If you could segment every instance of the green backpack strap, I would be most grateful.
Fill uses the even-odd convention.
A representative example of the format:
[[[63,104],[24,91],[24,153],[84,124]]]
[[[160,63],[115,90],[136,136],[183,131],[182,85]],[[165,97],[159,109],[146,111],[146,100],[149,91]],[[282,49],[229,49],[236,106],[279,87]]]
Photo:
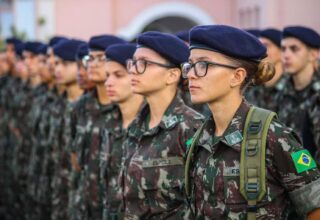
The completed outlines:
[[[263,198],[266,193],[266,167],[265,163],[266,151],[267,136],[270,124],[273,118],[276,117],[276,113],[263,109],[255,107],[251,107],[247,116],[246,119],[243,135],[243,139],[241,147],[240,174],[240,191],[242,195],[248,202],[247,211],[248,220],[256,220],[257,202]]]
[[[189,176],[189,170],[195,147],[197,144],[205,126],[206,126],[207,122],[206,120],[202,125],[196,132],[192,139],[192,141],[188,153],[185,165],[184,175],[185,191],[187,196],[189,197],[190,195]]]

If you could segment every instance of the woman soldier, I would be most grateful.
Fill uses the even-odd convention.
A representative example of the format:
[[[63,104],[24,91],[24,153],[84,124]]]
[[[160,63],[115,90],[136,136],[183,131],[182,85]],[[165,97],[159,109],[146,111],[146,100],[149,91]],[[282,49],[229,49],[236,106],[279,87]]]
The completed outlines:
[[[147,102],[129,128],[127,140],[124,145],[125,151],[123,177],[125,219],[182,219],[182,211],[185,210],[183,188],[182,186],[185,154],[189,139],[202,122],[202,116],[185,105],[177,93],[181,79],[181,72],[180,65],[187,60],[189,54],[188,49],[184,42],[172,35],[158,32],[145,32],[137,38],[137,47],[132,60],[127,61],[127,70],[132,74],[131,85],[134,93],[143,95]]]
[[[252,82],[257,85],[267,81],[274,75],[274,69],[272,65],[261,61],[266,55],[266,48],[254,37],[239,29],[223,25],[195,26],[190,32],[190,55],[188,63],[183,64],[183,76],[188,78],[191,97],[193,103],[207,103],[213,116],[208,119],[194,137],[188,153],[186,165],[186,189],[189,194],[190,214],[196,219],[287,219],[291,209],[295,209],[300,215],[307,215],[311,219],[320,219],[320,175],[315,163],[308,151],[303,148],[293,132],[275,119],[272,119],[272,113],[262,109],[255,110],[243,99],[242,95],[247,86]],[[256,115],[256,112],[267,112],[269,117],[267,121],[262,121],[263,117]],[[262,136],[257,137],[263,130],[269,119],[270,125],[262,132]],[[265,151],[261,150],[264,143]],[[260,141],[259,137],[266,138]]]

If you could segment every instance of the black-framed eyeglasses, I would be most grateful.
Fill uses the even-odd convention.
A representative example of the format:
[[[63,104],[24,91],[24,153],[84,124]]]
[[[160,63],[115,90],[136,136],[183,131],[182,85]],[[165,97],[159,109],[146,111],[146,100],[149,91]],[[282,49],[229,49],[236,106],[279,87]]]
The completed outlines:
[[[202,77],[206,76],[208,68],[209,65],[213,66],[217,66],[222,67],[233,69],[237,69],[238,67],[230,65],[213,62],[205,61],[199,61],[195,63],[191,63],[187,62],[182,64],[182,74],[183,78],[187,78],[187,76],[190,70],[194,67],[195,69],[195,75],[198,77]]]
[[[137,73],[139,74],[143,74],[145,72],[147,65],[152,64],[162,67],[167,68],[173,68],[177,66],[173,64],[164,64],[148,60],[144,60],[140,59],[136,60],[132,59],[128,59],[126,62],[127,69],[129,73],[133,73],[129,70],[134,66]]]
[[[90,55],[87,55],[83,57],[82,61],[85,67],[87,67],[89,63],[93,63],[94,62],[99,66],[103,64],[106,60],[106,56],[103,54],[99,55],[95,55],[97,56]]]

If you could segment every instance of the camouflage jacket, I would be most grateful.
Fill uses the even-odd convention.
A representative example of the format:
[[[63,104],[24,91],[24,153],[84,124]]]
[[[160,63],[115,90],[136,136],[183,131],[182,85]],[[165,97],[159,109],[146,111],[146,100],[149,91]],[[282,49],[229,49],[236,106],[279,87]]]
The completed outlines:
[[[304,145],[308,148],[310,152],[314,157],[319,165],[320,165],[320,92],[319,92],[305,102],[308,107],[307,114],[304,123],[302,135]]]
[[[248,88],[245,94],[246,100],[251,103],[259,107],[267,109],[276,112],[278,109],[278,103],[279,98],[284,90],[287,82],[288,80],[288,76],[284,74],[282,76],[274,86],[269,88],[263,85],[259,86],[256,86]]]
[[[305,101],[316,93],[319,93],[320,89],[320,74],[316,72],[313,77],[312,81],[306,88],[301,91],[296,91],[294,88],[292,79],[289,79],[284,90],[279,99],[279,103],[277,112],[280,120],[282,122],[287,126],[295,130],[301,136],[302,132],[303,121],[306,116],[308,106],[307,106]]]
[[[49,146],[48,150],[51,152],[50,156],[51,156],[50,160],[52,164],[52,175],[50,183],[51,183],[52,195],[51,193],[52,209],[52,219],[66,219],[68,215],[66,208],[68,204],[68,180],[65,176],[64,170],[61,169],[62,157],[61,153],[64,148],[62,138],[63,138],[64,118],[64,114],[66,110],[67,102],[66,92],[56,98],[52,104],[50,108],[49,127],[48,142]]]
[[[124,144],[124,154],[122,176],[124,197],[125,219],[182,219],[183,211],[185,208],[185,195],[182,187],[182,183],[184,176],[184,170],[185,154],[188,141],[193,135],[203,120],[203,116],[193,110],[185,105],[181,98],[177,94],[165,112],[163,117],[159,125],[151,129],[146,129],[147,118],[150,113],[149,106],[145,105],[128,130],[128,137]]]
[[[90,219],[102,219],[102,208],[103,204],[102,199],[103,195],[100,177],[100,150],[102,137],[101,134],[104,127],[105,127],[118,111],[114,104],[105,105],[101,105],[98,100],[97,94],[95,90],[93,90],[85,95],[79,102],[78,104],[83,106],[83,110],[78,111],[78,115],[72,117],[75,122],[76,120],[76,131],[75,138],[72,145],[73,145],[72,150],[76,152],[78,156],[78,161],[81,168],[82,168],[79,179],[79,190],[83,192],[85,206],[88,210],[85,212],[91,213]],[[80,104],[80,102],[84,102],[84,104]]]
[[[122,128],[122,122],[120,108],[116,108],[118,112],[114,111],[114,117],[106,125],[102,132],[102,138],[100,156],[100,165],[101,181],[101,185],[103,189],[104,195],[104,208],[109,212],[116,213],[118,210],[122,200],[122,193],[120,185],[118,181],[121,168],[121,161],[123,154],[123,143],[127,136],[127,130]]]
[[[244,101],[235,114],[228,127],[222,136],[218,137],[214,135],[215,131],[213,117],[209,119],[193,152],[192,163],[189,170],[191,190],[191,197],[190,202],[195,219],[223,219],[246,220],[247,201],[242,196],[239,191],[240,185],[240,165],[241,139],[235,143],[231,141],[231,137],[239,132],[242,134],[246,117],[250,106]],[[294,159],[294,155],[300,154],[304,151],[295,134],[276,120],[273,120],[268,131],[266,151],[266,182],[267,192],[263,199],[257,204],[257,219],[287,219],[290,211],[294,208],[302,215],[320,207],[320,174],[314,163],[309,168],[306,164],[303,172],[297,168],[300,162]],[[311,156],[306,156],[309,161],[312,161]]]

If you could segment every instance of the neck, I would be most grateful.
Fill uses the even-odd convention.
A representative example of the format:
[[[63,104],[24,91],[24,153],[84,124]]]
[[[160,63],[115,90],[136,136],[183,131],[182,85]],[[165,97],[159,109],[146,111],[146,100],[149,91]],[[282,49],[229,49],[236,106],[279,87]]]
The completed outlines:
[[[240,94],[233,94],[235,95],[230,95],[227,97],[223,98],[223,100],[216,101],[208,104],[214,119],[215,127],[215,136],[219,136],[223,135],[225,131],[230,123],[230,122],[234,116],[242,101],[242,98]]]
[[[283,69],[282,64],[279,60],[279,62],[275,63],[275,74],[273,78],[269,81],[265,83],[265,86],[268,88],[274,87],[277,83],[281,77],[283,73]]]
[[[47,85],[50,90],[54,87],[55,83],[54,85],[54,81],[49,81],[51,82],[47,82]]]
[[[124,102],[123,103],[119,103],[119,107],[121,112],[122,118],[122,127],[126,129],[136,116],[143,102],[143,96],[134,94],[134,95]]]
[[[305,65],[307,66],[300,71],[293,75],[292,80],[293,78],[294,88],[295,90],[300,91],[307,87],[311,82],[313,77],[314,71],[313,65]]]
[[[146,99],[149,105],[150,111],[150,117],[149,128],[153,128],[159,124],[166,110],[174,98],[177,92],[176,88],[174,89],[169,89],[169,88],[157,92],[149,96],[146,96]]]
[[[31,76],[31,80],[30,83],[31,81],[31,86],[34,87],[35,87],[41,84],[41,80],[40,77],[36,76],[32,77]]]
[[[83,91],[75,81],[74,83],[72,83],[68,84],[67,89],[66,87],[67,94],[67,98],[69,102],[73,102],[77,100],[78,100],[78,99],[83,93]]]
[[[100,104],[105,105],[109,104],[111,103],[109,97],[107,96],[106,89],[104,85],[104,83],[100,83],[96,85],[98,98]]]
[[[56,87],[57,85],[58,94],[61,95],[66,91],[66,86],[61,84],[57,84]]]

